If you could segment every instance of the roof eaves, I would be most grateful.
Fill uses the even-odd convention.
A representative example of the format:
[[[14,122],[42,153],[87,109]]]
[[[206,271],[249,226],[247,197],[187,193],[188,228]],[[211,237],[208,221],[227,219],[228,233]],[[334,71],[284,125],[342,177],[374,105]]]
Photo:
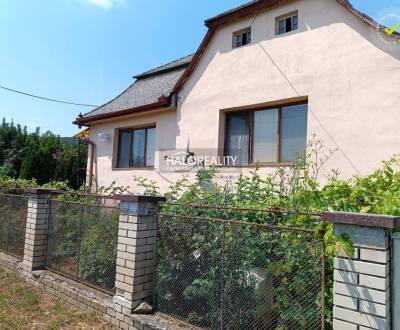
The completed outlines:
[[[371,26],[384,32],[386,27],[384,25],[380,24],[374,20],[374,19],[367,15],[367,14],[363,13],[354,7],[349,0],[336,0],[337,2],[351,12],[351,13],[359,18]],[[397,37],[400,36],[399,32],[395,32],[394,31],[393,36]]]
[[[207,33],[198,49],[194,55],[192,61],[176,84],[173,90],[173,93],[177,93],[183,86],[195,69],[217,28],[221,25],[223,25],[244,17],[255,14],[268,8],[275,7],[292,0],[255,0],[246,4],[245,4],[205,20],[205,24],[208,28]],[[367,15],[359,11],[353,7],[349,0],[335,0],[349,11],[367,24],[373,27],[378,28],[384,32],[385,27],[377,22]],[[400,37],[400,33],[394,32],[393,37]]]
[[[294,0],[254,0],[237,7],[205,20],[205,25],[210,28],[211,27],[215,27],[231,22],[240,18],[255,14],[260,11],[264,10],[270,7],[281,6],[283,3]],[[386,27],[378,23],[371,17],[361,12],[354,7],[349,0],[336,0],[337,2],[348,10],[353,14],[368,24],[375,28],[379,29],[383,31]],[[400,35],[397,31],[393,35],[398,36]]]
[[[249,2],[248,2],[233,8],[225,11],[216,15],[205,20],[205,22],[209,22],[214,20],[231,13],[249,6],[254,4],[255,3],[259,1],[260,0],[254,0]]]
[[[244,4],[240,6],[224,12],[220,14],[205,20],[205,25],[210,28],[212,27],[215,28],[218,26],[229,23],[236,20],[250,15],[254,15],[261,11],[263,11],[268,8],[278,6],[289,1],[295,1],[293,0],[254,0]]]
[[[126,109],[121,110],[113,112],[96,115],[88,117],[80,117],[82,116],[77,117],[73,124],[81,126],[85,126],[95,121],[113,118],[130,114],[142,112],[150,111],[163,108],[167,108],[171,107],[170,98],[166,97],[167,96],[162,95],[156,102],[149,104],[142,105],[137,107]]]
[[[197,50],[193,56],[193,57],[190,63],[187,67],[180,78],[175,85],[172,91],[171,95],[176,93],[181,89],[192,73],[196,67],[205,50],[207,47],[215,32],[215,28],[209,28],[206,34]]]

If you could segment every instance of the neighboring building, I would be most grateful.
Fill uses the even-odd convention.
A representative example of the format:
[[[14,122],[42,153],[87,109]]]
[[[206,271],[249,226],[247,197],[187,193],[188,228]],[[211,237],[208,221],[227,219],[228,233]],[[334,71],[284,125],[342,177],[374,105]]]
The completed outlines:
[[[76,124],[90,127],[90,136],[94,149],[93,177],[97,186],[108,186],[114,181],[119,185],[133,185],[133,176],[141,176],[156,181],[163,191],[186,171],[186,167],[168,168],[166,163],[174,156],[189,151],[196,155],[229,156],[235,161],[233,169],[246,172],[260,162],[261,170],[267,172],[279,166],[289,166],[295,157],[304,151],[307,142],[314,133],[329,148],[339,149],[325,165],[325,169],[338,168],[344,177],[368,173],[395,154],[400,152],[400,40],[398,34],[386,35],[384,28],[352,7],[347,0],[259,0],[244,5],[207,20],[208,31],[196,53],[136,76],[136,81],[119,96],[102,106],[77,118]],[[223,171],[233,168],[226,166]]]

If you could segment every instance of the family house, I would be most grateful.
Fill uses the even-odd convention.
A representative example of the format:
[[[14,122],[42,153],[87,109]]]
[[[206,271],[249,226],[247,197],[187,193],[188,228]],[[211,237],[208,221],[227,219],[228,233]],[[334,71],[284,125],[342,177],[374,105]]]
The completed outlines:
[[[90,127],[89,177],[96,186],[109,186],[114,180],[119,185],[133,185],[133,176],[140,176],[156,181],[163,191],[184,173],[194,176],[192,169],[217,160],[221,171],[246,172],[258,164],[263,172],[268,172],[280,166],[290,166],[295,158],[305,150],[308,141],[314,135],[325,143],[326,148],[338,150],[324,166],[328,169],[339,169],[342,177],[368,173],[393,155],[400,152],[400,41],[398,33],[388,34],[384,27],[354,8],[348,0],[256,0],[206,20],[208,31],[195,53],[135,76],[133,84],[111,101],[77,118],[75,124]]]

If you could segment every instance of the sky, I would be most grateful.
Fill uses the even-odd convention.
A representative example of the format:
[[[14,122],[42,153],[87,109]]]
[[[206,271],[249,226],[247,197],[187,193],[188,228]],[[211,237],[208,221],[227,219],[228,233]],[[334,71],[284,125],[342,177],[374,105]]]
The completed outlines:
[[[0,85],[37,95],[79,103],[101,105],[117,95],[132,83],[132,76],[154,67],[192,53],[196,50],[206,31],[203,21],[207,18],[248,1],[245,0],[39,0],[35,1],[17,0],[0,0]],[[49,130],[62,136],[71,136],[80,130],[72,122],[80,112],[85,113],[93,108],[46,102],[0,89],[0,116],[25,126],[31,131],[40,126],[42,132]],[[358,9],[377,20],[387,13],[394,12],[400,14],[400,0],[352,0],[352,4]]]

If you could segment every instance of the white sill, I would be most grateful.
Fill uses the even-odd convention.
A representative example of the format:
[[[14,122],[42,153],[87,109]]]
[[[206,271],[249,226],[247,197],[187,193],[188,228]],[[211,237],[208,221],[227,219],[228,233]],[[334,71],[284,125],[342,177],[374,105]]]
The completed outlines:
[[[284,34],[279,34],[275,33],[275,38],[279,38],[292,35],[298,33],[299,31],[298,27],[296,30],[291,30],[293,31],[282,33]]]

